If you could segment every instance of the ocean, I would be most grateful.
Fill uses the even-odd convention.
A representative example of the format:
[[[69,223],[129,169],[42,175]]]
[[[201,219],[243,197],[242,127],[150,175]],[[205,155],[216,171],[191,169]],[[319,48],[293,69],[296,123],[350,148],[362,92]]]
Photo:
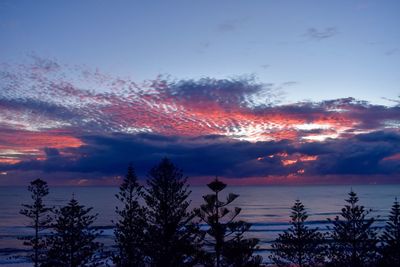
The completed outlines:
[[[311,227],[317,227],[323,231],[327,230],[328,223],[326,218],[333,218],[339,213],[345,202],[348,192],[352,189],[357,193],[360,199],[360,204],[371,210],[371,216],[378,217],[375,227],[383,227],[395,197],[400,197],[400,185],[317,185],[313,186],[228,186],[224,191],[228,193],[235,193],[241,195],[231,205],[231,207],[239,207],[243,210],[238,218],[253,224],[248,236],[260,238],[260,249],[258,253],[267,258],[271,242],[284,230],[288,228],[290,209],[296,199],[301,200],[306,207],[309,217],[307,224]],[[26,187],[0,187],[0,266],[29,266],[25,257],[26,249],[18,237],[31,234],[31,229],[25,226],[29,223],[19,212],[22,203],[30,203],[30,195]],[[101,226],[103,230],[101,241],[111,247],[113,240],[112,222],[115,218],[115,208],[118,204],[115,195],[118,191],[118,187],[50,187],[50,193],[47,199],[48,206],[63,206],[73,196],[82,204],[93,207],[93,212],[99,214],[95,226]],[[198,207],[203,201],[202,196],[211,192],[206,186],[191,186],[191,208]]]

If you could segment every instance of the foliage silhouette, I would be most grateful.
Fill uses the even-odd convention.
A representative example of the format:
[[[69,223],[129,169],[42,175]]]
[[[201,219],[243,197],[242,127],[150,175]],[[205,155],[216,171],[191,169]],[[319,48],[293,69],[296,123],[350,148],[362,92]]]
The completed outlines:
[[[370,211],[365,210],[365,207],[357,204],[359,200],[356,193],[352,189],[346,202],[348,203],[342,210],[340,214],[340,219],[338,215],[332,222],[333,226],[331,237],[331,241],[329,253],[330,263],[329,261],[329,266],[339,266],[358,267],[375,266],[377,259],[377,235],[376,231],[372,226],[375,220],[373,217],[367,218]]]
[[[253,267],[262,266],[262,257],[255,255],[259,240],[255,238],[245,238],[252,224],[236,219],[241,212],[240,208],[229,209],[228,207],[239,195],[227,193],[226,200],[221,201],[221,192],[228,186],[217,179],[207,185],[214,192],[203,197],[205,203],[193,211],[189,211],[189,197],[191,192],[188,187],[186,176],[169,160],[165,158],[148,172],[147,189],[140,185],[131,164],[116,196],[121,204],[115,209],[117,216],[114,233],[117,251],[111,257],[116,266],[154,267],[209,266],[224,267]],[[275,266],[296,266],[300,267],[319,266],[349,267],[400,266],[400,203],[395,200],[382,234],[378,240],[374,225],[375,219],[369,216],[370,211],[358,204],[359,200],[356,193],[351,191],[344,207],[334,220],[327,219],[334,226],[329,228],[328,240],[316,229],[311,229],[306,226],[308,215],[303,204],[297,199],[292,207],[290,227],[279,236],[272,245],[273,250],[269,258]],[[42,201],[49,193],[47,182],[36,178],[28,187],[32,200],[32,204],[23,204],[20,213],[28,218],[36,234],[25,239],[24,245],[32,247],[33,252],[31,256],[34,266],[57,267],[99,266],[107,263],[103,255],[103,245],[95,240],[102,234],[92,226],[98,214],[91,215],[92,208],[87,208],[72,198],[66,206],[55,210],[46,206]],[[200,230],[200,222],[207,224],[205,230]],[[43,230],[53,229],[49,234],[44,235]],[[50,215],[51,211],[56,215],[53,219]],[[145,206],[140,205],[141,200],[145,201]]]
[[[322,234],[316,229],[310,229],[304,224],[308,217],[307,213],[303,204],[297,199],[292,207],[291,220],[291,227],[278,237],[272,245],[273,252],[270,258],[272,262],[279,266],[289,266],[294,265],[299,267],[320,266],[324,261],[324,239]]]
[[[114,232],[117,249],[117,253],[114,255],[113,260],[116,266],[133,266],[140,267],[145,265],[145,253],[144,249],[145,245],[144,234],[146,227],[146,218],[145,209],[139,205],[139,198],[143,196],[143,188],[139,184],[133,167],[131,164],[128,168],[128,172],[119,188],[119,192],[116,195],[116,197],[122,205],[122,208],[116,207],[116,212],[118,216],[118,220],[115,224],[115,228]]]
[[[20,210],[20,214],[28,217],[31,222],[30,226],[34,229],[35,234],[32,237],[24,238],[24,245],[32,247],[33,253],[30,257],[33,262],[35,267],[39,266],[41,262],[45,259],[46,255],[46,246],[44,238],[41,234],[42,231],[48,228],[51,221],[51,218],[49,214],[52,209],[46,206],[43,202],[43,198],[49,194],[48,183],[40,179],[35,179],[37,180],[32,181],[28,187],[28,191],[31,192],[32,204],[23,204],[23,209]]]
[[[209,228],[206,232],[209,238],[205,241],[213,247],[213,252],[209,252],[209,261],[205,266],[214,266],[218,267],[227,266],[237,267],[241,266],[245,267],[260,266],[262,260],[261,256],[254,256],[253,253],[257,249],[258,239],[245,239],[243,235],[248,231],[251,225],[243,221],[234,221],[242,209],[235,207],[233,211],[229,210],[226,206],[232,203],[239,195],[230,193],[224,202],[219,199],[219,194],[227,185],[216,178],[213,182],[209,183],[208,186],[214,193],[203,196],[205,203],[197,211],[198,215],[203,222],[207,224]]]
[[[147,207],[147,220],[148,224],[147,239],[147,254],[150,266],[161,267],[195,266],[200,260],[201,256],[202,235],[199,229],[192,221],[195,216],[194,212],[187,211],[190,203],[188,199],[191,192],[188,188],[187,179],[183,174],[181,170],[174,165],[169,159],[163,158],[159,164],[152,168],[148,174],[147,186],[144,197]]]
[[[390,214],[388,220],[384,229],[384,232],[381,238],[383,244],[382,251],[382,259],[379,266],[400,266],[400,205],[396,198],[392,206]]]
[[[92,266],[98,266],[102,263],[100,259],[103,245],[95,240],[101,232],[91,227],[98,215],[90,215],[92,208],[86,208],[78,203],[78,201],[72,198],[67,205],[55,211],[56,216],[55,221],[52,227],[53,231],[52,235],[48,237],[47,243],[49,247],[47,260],[43,266],[50,267],[69,267]]]

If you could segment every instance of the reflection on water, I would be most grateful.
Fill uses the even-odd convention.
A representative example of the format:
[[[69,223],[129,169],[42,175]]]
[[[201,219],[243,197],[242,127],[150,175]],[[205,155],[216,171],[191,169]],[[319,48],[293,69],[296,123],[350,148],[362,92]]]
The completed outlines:
[[[260,239],[263,251],[259,252],[264,255],[269,247],[271,242],[281,232],[288,227],[290,208],[296,199],[300,199],[305,205],[310,216],[309,221],[310,227],[318,227],[322,230],[326,230],[327,223],[326,218],[334,218],[344,204],[344,200],[351,188],[358,194],[361,204],[372,210],[372,215],[380,216],[376,226],[383,226],[395,197],[400,197],[400,185],[355,185],[349,186],[337,185],[322,186],[227,186],[226,193],[232,192],[241,195],[232,205],[242,207],[240,218],[254,224],[249,235]],[[24,217],[19,214],[20,205],[30,201],[26,187],[0,187],[0,264],[8,261],[7,257],[20,249],[24,249],[17,237],[31,233],[29,228],[24,227],[27,223]],[[73,194],[82,204],[94,207],[93,211],[100,214],[96,224],[104,228],[102,241],[109,245],[112,241],[112,221],[115,217],[114,210],[118,203],[114,196],[118,189],[114,187],[51,187],[48,202],[50,206],[58,206],[66,204]],[[203,202],[202,196],[210,192],[206,186],[192,186],[191,207],[197,207]]]

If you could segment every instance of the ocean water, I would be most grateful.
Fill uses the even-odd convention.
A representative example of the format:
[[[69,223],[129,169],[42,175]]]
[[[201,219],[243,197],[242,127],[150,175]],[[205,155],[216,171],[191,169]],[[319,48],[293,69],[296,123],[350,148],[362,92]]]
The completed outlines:
[[[324,185],[322,186],[229,186],[224,190],[227,194],[231,192],[241,195],[230,206],[235,207],[241,207],[242,211],[239,217],[253,224],[248,236],[260,238],[260,254],[266,258],[272,241],[284,230],[289,226],[290,208],[296,199],[300,199],[306,207],[309,214],[308,224],[312,227],[317,227],[325,232],[328,225],[327,218],[333,218],[338,214],[345,203],[344,199],[352,188],[358,195],[360,199],[360,204],[371,210],[371,216],[379,217],[376,226],[382,228],[395,198],[400,196],[400,185]],[[31,229],[26,227],[28,222],[19,212],[22,203],[29,203],[30,197],[26,187],[0,187],[0,266],[30,266],[26,262],[26,249],[18,237],[31,234]],[[112,245],[113,239],[112,221],[115,217],[115,208],[118,204],[115,195],[118,191],[118,187],[51,187],[47,202],[51,206],[60,206],[66,204],[73,194],[81,204],[93,207],[93,212],[99,214],[96,224],[104,229],[101,239],[107,246]],[[191,186],[191,207],[198,207],[203,201],[202,196],[210,192],[206,186]]]

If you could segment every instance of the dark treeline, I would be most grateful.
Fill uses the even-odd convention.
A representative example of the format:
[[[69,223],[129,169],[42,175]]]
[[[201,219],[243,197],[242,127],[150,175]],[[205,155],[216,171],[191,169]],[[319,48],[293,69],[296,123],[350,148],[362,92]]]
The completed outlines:
[[[114,232],[115,246],[107,249],[97,240],[101,233],[93,224],[98,215],[92,213],[92,208],[81,205],[74,196],[64,207],[56,208],[47,206],[44,200],[50,192],[46,182],[40,179],[32,181],[27,189],[31,192],[32,202],[24,205],[20,213],[29,218],[34,235],[24,239],[24,244],[30,247],[32,252],[30,257],[35,266],[53,267],[106,266],[135,267],[178,267],[182,266],[229,267],[283,266],[372,267],[400,266],[400,203],[395,200],[384,229],[380,233],[374,225],[375,220],[363,206],[358,204],[359,200],[355,192],[351,191],[345,205],[337,217],[329,221],[331,226],[326,231],[306,226],[308,216],[305,206],[297,199],[291,209],[290,226],[273,243],[268,261],[257,254],[259,239],[246,237],[252,224],[238,219],[241,209],[230,205],[239,196],[232,193],[224,195],[226,199],[221,199],[221,193],[227,185],[216,179],[208,185],[211,193],[203,196],[204,202],[200,207],[190,210],[190,190],[183,172],[169,160],[165,158],[148,172],[146,186],[139,185],[133,166],[129,166],[128,171],[116,195],[119,204],[115,211]]]

